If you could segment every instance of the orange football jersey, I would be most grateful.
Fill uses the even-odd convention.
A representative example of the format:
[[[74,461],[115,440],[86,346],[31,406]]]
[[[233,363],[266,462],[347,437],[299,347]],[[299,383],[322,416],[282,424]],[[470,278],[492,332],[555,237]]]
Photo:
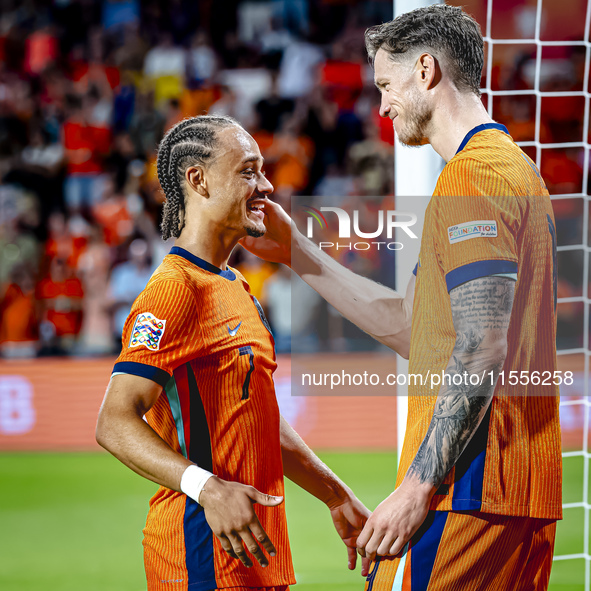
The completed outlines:
[[[508,347],[504,370],[504,384],[499,378],[491,406],[477,432],[433,499],[431,508],[439,510],[477,510],[495,514],[556,519],[561,518],[561,447],[558,387],[554,382],[556,363],[556,233],[551,201],[536,166],[512,140],[503,126],[490,124],[475,128],[466,138],[457,153],[443,169],[426,213],[416,280],[412,322],[409,374],[441,374],[449,362],[456,338],[452,317],[449,293],[454,287],[483,276],[500,275],[516,280],[514,301],[508,333]],[[407,430],[398,475],[399,484],[413,460],[430,424],[439,387],[432,388],[428,379],[424,385],[410,383]],[[535,384],[509,385],[510,371],[542,378]]]
[[[276,366],[273,339],[262,309],[241,275],[231,268],[222,270],[178,247],[173,247],[134,304],[124,330],[122,351],[113,372],[142,376],[157,382],[163,389],[155,405],[146,415],[147,422],[174,450],[223,479],[250,485],[265,493],[284,496],[283,471],[280,442],[280,416],[272,377]],[[149,591],[194,589],[200,591],[231,587],[269,587],[293,584],[294,579],[284,506],[272,507],[254,506],[260,522],[278,550],[265,569],[257,564],[250,569],[228,556],[208,525],[201,506],[185,495],[161,486],[151,501],[144,534],[144,555]]]

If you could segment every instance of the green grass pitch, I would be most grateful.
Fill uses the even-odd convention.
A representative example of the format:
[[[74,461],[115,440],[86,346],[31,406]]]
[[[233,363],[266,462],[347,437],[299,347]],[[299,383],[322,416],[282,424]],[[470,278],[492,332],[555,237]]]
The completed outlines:
[[[23,454],[0,454],[0,590],[5,591],[139,591],[145,588],[142,559],[141,532],[147,510],[147,503],[156,486],[135,475],[107,454]],[[299,591],[359,591],[363,589],[363,580],[358,572],[347,571],[345,549],[332,527],[329,513],[322,504],[288,482],[285,490],[291,542]],[[354,489],[361,500],[373,509],[392,489],[395,475],[395,455],[390,453],[322,453],[321,458]],[[556,554],[583,552],[583,509],[565,510],[565,520],[559,524]],[[551,591],[584,591],[584,560],[556,562],[552,575]],[[579,458],[565,459],[564,484],[564,502],[582,501],[583,460]]]

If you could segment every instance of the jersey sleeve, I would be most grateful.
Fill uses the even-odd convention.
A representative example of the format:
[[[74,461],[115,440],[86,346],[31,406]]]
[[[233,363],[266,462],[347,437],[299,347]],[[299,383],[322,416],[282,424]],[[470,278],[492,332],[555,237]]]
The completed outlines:
[[[164,387],[175,369],[198,354],[200,339],[195,296],[184,284],[176,281],[162,280],[149,285],[137,298],[125,323],[122,339],[122,351],[114,366],[113,375],[124,373],[148,378]]]
[[[518,269],[518,257],[517,238],[521,222],[521,214],[518,201],[503,178],[480,163],[461,162],[462,168],[448,171],[444,183],[446,194],[439,191],[434,197],[433,219],[435,230],[435,248],[444,273],[448,292],[466,282],[486,276],[504,276],[516,281]]]

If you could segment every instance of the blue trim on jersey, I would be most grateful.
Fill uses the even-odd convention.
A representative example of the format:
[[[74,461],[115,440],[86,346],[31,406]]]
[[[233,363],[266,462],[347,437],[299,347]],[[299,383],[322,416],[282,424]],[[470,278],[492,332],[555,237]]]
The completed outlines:
[[[459,147],[455,154],[457,154],[462,151],[473,136],[478,133],[485,130],[494,129],[498,130],[510,135],[507,128],[504,125],[496,123],[487,123],[475,127],[466,134]]]
[[[373,570],[371,570],[366,579],[367,584],[366,591],[373,591],[373,586],[378,573],[378,569],[381,563],[382,557],[377,555],[376,557]]]
[[[155,382],[164,388],[172,376],[164,370],[147,364],[129,361],[115,363],[112,373],[128,374],[146,378]]]
[[[263,324],[272,337],[274,336],[270,325],[267,319],[263,309],[259,301],[254,295],[250,294],[254,303],[260,318]]]
[[[413,275],[417,276],[418,268],[418,262],[415,266],[415,268],[413,270]]]
[[[186,564],[188,576],[188,587],[194,591],[208,591],[217,587],[215,576],[213,536],[212,531],[205,518],[203,508],[195,501],[189,497],[187,497],[183,521],[186,557]]]
[[[173,246],[168,254],[176,255],[184,258],[195,265],[209,272],[213,273],[231,281],[236,280],[236,275],[230,268],[223,270],[208,262],[198,257],[181,247]]]
[[[446,274],[447,291],[449,292],[456,287],[469,281],[483,277],[499,274],[517,274],[518,268],[517,262],[505,260],[486,260],[482,261],[477,261],[457,268]]]
[[[483,483],[492,403],[488,409],[477,431],[456,463],[455,468],[455,478],[452,501],[452,511],[460,511],[481,510]]]
[[[531,160],[531,159],[527,157],[525,153],[521,152],[521,154],[524,159],[539,179],[542,180],[541,177],[540,173],[537,167]]]
[[[431,511],[429,514],[425,523],[431,522],[426,530],[420,529],[417,535],[418,539],[414,543],[414,537],[410,545],[411,550],[410,554],[411,566],[411,587],[412,591],[427,591],[437,553],[449,512],[439,511]]]
[[[176,382],[175,376],[173,375],[166,384],[165,389],[166,394],[177,431],[177,437],[182,453],[185,458],[188,458],[185,435],[184,423],[182,413],[182,409]]]

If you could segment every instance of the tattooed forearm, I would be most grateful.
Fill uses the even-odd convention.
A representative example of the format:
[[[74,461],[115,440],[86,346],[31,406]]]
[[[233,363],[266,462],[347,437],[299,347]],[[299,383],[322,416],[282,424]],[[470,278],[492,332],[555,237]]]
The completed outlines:
[[[452,356],[446,370],[451,379],[445,381],[439,393],[431,422],[426,435],[407,474],[417,477],[422,484],[428,482],[437,488],[454,465],[476,431],[491,402],[497,377],[503,366],[506,349],[506,337],[513,302],[514,280],[501,277],[486,277],[471,281],[454,289],[450,293],[453,321],[457,336]],[[482,380],[482,384],[472,385],[466,376],[471,374],[488,375],[490,371],[494,371],[495,380]],[[452,381],[455,375],[462,375],[459,386]]]

